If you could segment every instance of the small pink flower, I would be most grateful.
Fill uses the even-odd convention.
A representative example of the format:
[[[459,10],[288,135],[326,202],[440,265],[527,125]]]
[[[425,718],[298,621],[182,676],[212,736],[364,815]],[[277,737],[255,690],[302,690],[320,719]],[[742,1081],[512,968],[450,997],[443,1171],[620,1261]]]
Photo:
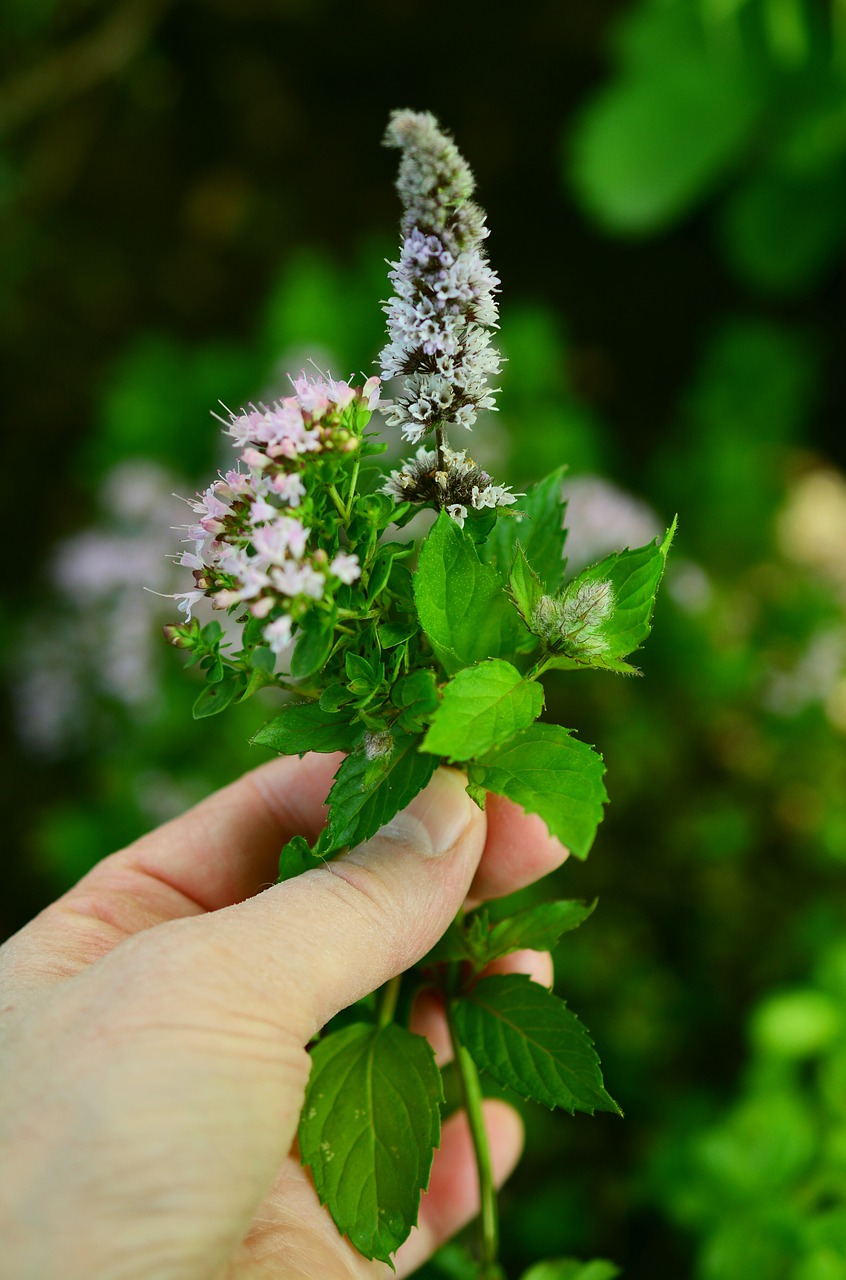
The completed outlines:
[[[290,644],[291,640],[292,623],[290,617],[286,615],[282,615],[266,626],[263,631],[263,637],[270,648],[277,655]]]
[[[360,577],[361,571],[358,557],[354,554],[340,552],[333,560],[329,567],[331,572],[345,584],[349,585]]]
[[[305,487],[298,473],[279,473],[274,476],[271,484],[274,491],[286,502],[292,507],[297,507],[305,493]]]
[[[279,516],[273,524],[260,527],[253,534],[253,546],[258,554],[274,564],[282,564],[290,554],[296,559],[301,559],[304,553],[309,532],[299,521],[291,517]]]

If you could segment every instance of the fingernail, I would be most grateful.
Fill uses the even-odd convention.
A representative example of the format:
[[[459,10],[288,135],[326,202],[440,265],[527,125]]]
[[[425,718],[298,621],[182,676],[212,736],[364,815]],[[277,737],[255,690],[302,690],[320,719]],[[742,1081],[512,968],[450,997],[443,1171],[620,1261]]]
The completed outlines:
[[[442,856],[457,842],[469,825],[472,814],[472,804],[465,790],[466,781],[459,772],[442,767],[437,770],[428,786],[412,800],[405,810],[398,814],[378,832],[376,839],[385,838],[411,846],[425,856]]]

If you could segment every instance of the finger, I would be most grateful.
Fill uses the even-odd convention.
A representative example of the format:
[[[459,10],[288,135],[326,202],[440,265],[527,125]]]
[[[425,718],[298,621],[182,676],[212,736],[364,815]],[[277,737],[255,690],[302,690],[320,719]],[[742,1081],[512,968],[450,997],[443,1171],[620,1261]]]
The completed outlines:
[[[518,805],[504,797],[489,793],[486,803],[488,822],[488,839],[484,854],[469,893],[470,903],[504,896],[539,880],[557,868],[568,856],[568,849],[550,834],[544,821],[537,815],[527,814]]]
[[[181,945],[200,949],[204,966],[220,966],[222,981],[233,972],[233,956],[241,975],[267,999],[273,1012],[284,1011],[286,1028],[307,1040],[332,1016],[415,963],[435,944],[459,909],[474,874],[485,843],[485,816],[466,796],[466,778],[455,770],[440,768],[426,789],[372,839],[339,858],[214,914],[162,926]],[[157,954],[162,953],[161,929],[152,940]]]
[[[452,1060],[453,1055],[442,993],[431,988],[426,988],[418,994],[414,1001],[410,1022],[410,1029],[417,1034],[425,1036],[432,1046],[439,1067]],[[526,974],[534,981],[548,988],[552,987],[554,979],[554,966],[550,953],[524,949],[499,958],[484,969],[481,976],[514,973]]]
[[[279,852],[286,841],[299,832],[312,840],[322,827],[325,814],[324,801],[342,756],[308,754],[301,760],[293,756],[276,759],[248,773],[177,818],[100,863],[71,890],[47,908],[5,946],[0,963],[32,986],[78,972],[128,937],[163,922],[211,911],[236,903],[276,880]]]
[[[429,1187],[421,1202],[419,1225],[395,1256],[398,1278],[406,1277],[425,1262],[434,1252],[475,1217],[479,1210],[479,1191],[472,1142],[466,1115],[462,1112],[451,1117],[443,1126],[441,1146],[435,1155]],[[521,1119],[512,1107],[500,1100],[486,1100],[482,1106],[496,1186],[500,1187],[516,1166],[522,1150],[524,1137]]]

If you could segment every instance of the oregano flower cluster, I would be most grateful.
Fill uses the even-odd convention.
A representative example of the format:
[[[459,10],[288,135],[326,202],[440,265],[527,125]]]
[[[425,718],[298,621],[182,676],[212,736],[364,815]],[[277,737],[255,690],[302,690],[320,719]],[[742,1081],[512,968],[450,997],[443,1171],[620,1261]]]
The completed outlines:
[[[222,424],[238,450],[238,461],[195,499],[181,562],[194,573],[194,588],[176,596],[187,620],[166,628],[167,636],[206,676],[193,713],[202,719],[267,687],[287,696],[253,742],[281,753],[344,752],[327,800],[327,824],[314,844],[295,836],[280,853],[280,880],[296,876],[370,838],[424,788],[441,762],[464,770],[469,794],[481,807],[492,792],[539,816],[576,858],[588,855],[606,803],[602,757],[570,729],[543,719],[546,675],[580,668],[633,674],[627,659],[645,641],[674,526],[661,542],[611,555],[565,582],[563,467],[517,496],[448,439],[470,428],[481,410],[494,408],[490,381],[501,363],[492,342],[498,283],[484,255],[485,216],[471,198],[475,180],[453,142],[430,114],[398,110],[391,117],[385,142],[402,150],[398,188],[403,205],[401,253],[390,274],[396,294],[387,304],[389,340],[381,355],[381,377],[396,380],[386,402],[377,376],[353,383],[299,375],[288,398],[228,413]],[[565,899],[491,921],[483,906],[458,918],[423,962],[323,1030],[312,1050],[313,1066],[299,1133],[300,1154],[338,1228],[368,1257],[388,1261],[414,1225],[438,1140],[443,1093],[431,1046],[407,1027],[407,1011],[418,988],[434,988],[442,995],[479,1168],[482,1228],[476,1260],[465,1269],[483,1280],[503,1280],[497,1259],[496,1203],[481,1111],[480,1071],[526,1098],[569,1111],[619,1110],[604,1086],[598,1058],[585,1027],[560,998],[519,974],[490,974],[490,963],[521,948],[549,950],[593,908]],[[387,476],[376,460],[386,447],[368,428],[375,408],[417,448],[413,457]],[[191,612],[202,596],[241,629],[238,649],[216,621],[201,625]],[[420,541],[402,539],[402,529],[421,507],[433,511],[431,527]],[[392,1080],[392,1091],[373,1092],[374,1072]],[[578,1277],[570,1264],[548,1276]]]

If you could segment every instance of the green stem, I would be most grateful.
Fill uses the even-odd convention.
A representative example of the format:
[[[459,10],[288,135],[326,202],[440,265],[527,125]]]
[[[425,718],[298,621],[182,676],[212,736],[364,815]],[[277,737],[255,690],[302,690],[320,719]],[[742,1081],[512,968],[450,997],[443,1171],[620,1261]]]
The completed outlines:
[[[339,494],[335,485],[331,484],[327,487],[329,493],[340,516],[345,523],[348,519],[347,509]]]
[[[389,980],[381,989],[378,1014],[378,1025],[380,1029],[386,1027],[393,1021],[400,992],[402,977],[402,973]]]
[[[349,492],[344,515],[344,520],[345,524],[349,523],[352,511],[353,502],[355,496],[360,466],[360,455],[357,455],[354,464],[352,472]]]
[[[536,663],[526,675],[526,680],[537,680],[546,670],[548,665],[551,660],[549,655],[545,655],[536,662]]]
[[[446,1009],[448,1026],[477,1164],[480,1199],[481,1251],[482,1269],[480,1274],[481,1280],[497,1280],[502,1274],[497,1261],[499,1236],[497,1200],[490,1153],[482,1108],[482,1094],[478,1071],[469,1052],[460,1039],[453,1014],[451,1003],[447,1000]]]

